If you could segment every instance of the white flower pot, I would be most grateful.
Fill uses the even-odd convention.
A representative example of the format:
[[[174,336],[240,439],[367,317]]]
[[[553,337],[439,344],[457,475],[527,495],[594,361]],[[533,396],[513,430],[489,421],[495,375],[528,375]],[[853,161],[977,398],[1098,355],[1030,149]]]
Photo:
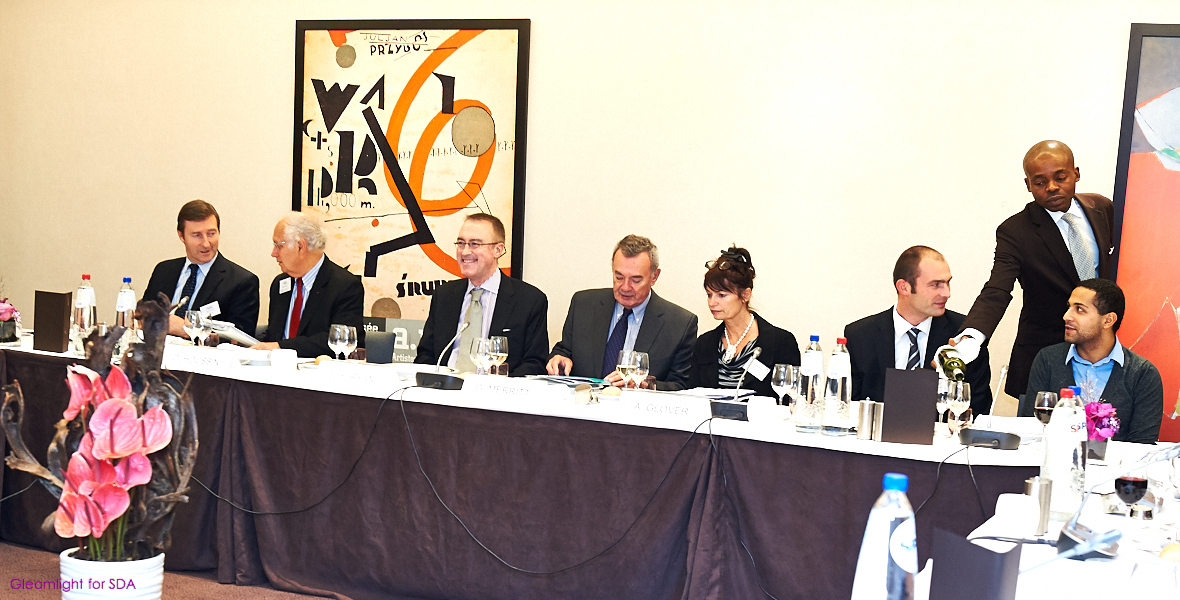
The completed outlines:
[[[151,558],[135,561],[104,562],[75,559],[71,555],[79,549],[72,548],[60,553],[60,574],[63,600],[115,599],[156,600],[161,599],[165,555],[161,554]]]

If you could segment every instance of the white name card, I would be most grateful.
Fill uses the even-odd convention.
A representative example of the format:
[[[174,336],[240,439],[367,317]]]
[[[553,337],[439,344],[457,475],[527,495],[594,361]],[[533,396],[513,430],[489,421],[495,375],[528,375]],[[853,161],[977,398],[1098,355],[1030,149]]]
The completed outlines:
[[[235,352],[221,350],[211,347],[200,347],[181,344],[165,344],[162,360],[162,366],[169,370],[206,373],[217,373],[226,369],[240,367],[240,361]]]
[[[512,378],[501,376],[467,375],[464,379],[462,390],[463,394],[482,399],[506,400],[510,401],[568,399],[572,399],[572,390],[564,386],[551,384],[542,380],[519,378]]]
[[[399,376],[397,370],[387,365],[382,365],[334,360],[326,360],[317,365],[317,370],[320,375],[345,382],[367,386],[374,386],[379,390],[391,390],[403,387],[407,385]]]
[[[673,420],[682,421],[686,424],[695,425],[711,417],[711,411],[708,399],[673,393],[653,391],[624,389],[620,398],[620,404],[653,425],[668,424]]]

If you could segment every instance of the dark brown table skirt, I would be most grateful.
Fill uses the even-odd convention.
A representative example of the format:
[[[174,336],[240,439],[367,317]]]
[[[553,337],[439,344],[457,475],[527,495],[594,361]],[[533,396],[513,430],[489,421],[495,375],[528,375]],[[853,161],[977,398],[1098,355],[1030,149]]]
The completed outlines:
[[[388,401],[280,387],[198,375],[191,380],[201,435],[196,475],[219,494],[249,510],[287,514],[252,515],[227,505],[193,483],[189,503],[178,508],[166,566],[175,570],[216,568],[221,582],[243,584],[268,581],[278,589],[346,598],[653,598],[752,598],[760,596],[759,583],[778,598],[848,598],[863,528],[885,471],[899,471],[911,476],[910,500],[919,504],[933,489],[937,464],[794,446],[589,421]],[[25,434],[34,452],[41,452],[69,399],[63,372],[70,360],[5,350],[0,358],[0,377],[20,380],[28,402]],[[919,550],[925,561],[934,526],[965,534],[983,522],[966,466],[946,465],[936,495],[918,516]],[[0,506],[0,538],[59,551],[71,543],[39,532],[40,521],[55,508],[55,500],[40,485]],[[974,467],[988,512],[1000,493],[1018,492],[1034,467]],[[32,477],[4,469],[4,494],[22,489]],[[435,497],[434,491],[492,553],[480,547]],[[739,540],[744,541],[757,565],[756,571]]]

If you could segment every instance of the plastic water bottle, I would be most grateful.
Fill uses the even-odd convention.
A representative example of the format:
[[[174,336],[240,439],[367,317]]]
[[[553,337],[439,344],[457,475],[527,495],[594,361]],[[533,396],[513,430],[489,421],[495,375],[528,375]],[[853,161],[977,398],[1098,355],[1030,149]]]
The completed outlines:
[[[130,285],[132,281],[130,277],[124,277],[122,286],[118,293],[116,303],[116,313],[114,322],[116,326],[121,326],[126,328],[125,332],[116,345],[113,358],[121,358],[131,342],[139,339],[136,333],[137,327],[134,316],[137,300],[135,292]]]
[[[828,364],[822,423],[822,433],[831,436],[841,436],[848,435],[850,431],[849,419],[851,395],[851,365],[845,338],[837,338],[837,344],[829,359]]]
[[[93,287],[91,286],[89,274],[83,274],[81,283],[75,292],[73,300],[74,308],[71,319],[71,328],[70,335],[72,351],[85,354],[85,339],[97,324],[96,296]]]
[[[1051,518],[1055,520],[1069,520],[1080,506],[1085,489],[1085,460],[1087,441],[1086,419],[1083,405],[1070,388],[1062,388],[1049,422],[1045,428],[1045,457],[1040,477],[1053,480],[1050,503]]]
[[[800,402],[795,411],[795,423],[797,432],[812,433],[819,432],[821,428],[821,418],[823,410],[823,403],[825,382],[823,356],[818,335],[811,335],[801,360],[800,373],[802,377]]]
[[[873,506],[868,519],[857,564],[851,600],[909,600],[913,598],[913,578],[918,569],[918,562],[914,513],[906,495],[908,487],[908,476],[897,473],[885,473],[882,485],[883,491]]]

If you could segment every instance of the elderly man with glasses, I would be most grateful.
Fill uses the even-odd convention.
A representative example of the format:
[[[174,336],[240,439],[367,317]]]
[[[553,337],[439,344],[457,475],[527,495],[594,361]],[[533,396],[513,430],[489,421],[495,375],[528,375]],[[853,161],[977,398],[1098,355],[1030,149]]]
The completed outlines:
[[[497,262],[506,253],[504,224],[496,217],[482,212],[467,216],[458,232],[455,257],[464,279],[448,282],[435,289],[417,350],[416,363],[435,364],[441,356],[447,365],[461,372],[474,372],[476,368],[471,359],[469,349],[473,340],[495,336],[508,338],[508,374],[515,376],[544,373],[548,349],[547,298],[539,289],[518,279],[503,276]]]
[[[357,329],[359,347],[364,347],[363,319],[364,289],[359,277],[329,260],[324,253],[326,238],[319,224],[303,213],[292,212],[278,222],[273,232],[271,256],[275,258],[282,272],[273,280],[269,294],[269,320],[264,342],[252,347],[258,349],[295,349],[301,358],[335,354],[327,345],[331,324],[351,325]]]

